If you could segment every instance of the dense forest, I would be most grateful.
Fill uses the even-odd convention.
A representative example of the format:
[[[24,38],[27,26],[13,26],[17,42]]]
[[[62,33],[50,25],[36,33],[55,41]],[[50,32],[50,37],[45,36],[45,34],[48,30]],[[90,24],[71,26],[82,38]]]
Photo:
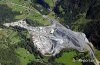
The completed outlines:
[[[60,22],[66,26],[67,25],[69,25],[71,29],[75,30],[76,31],[81,31],[85,33],[90,41],[92,42],[97,49],[100,49],[100,43],[99,45],[100,39],[99,41],[100,37],[100,35],[99,31],[100,33],[99,27],[100,29],[99,23],[100,25],[100,10],[99,12],[100,8],[100,1],[98,0],[64,0],[58,4],[54,10],[57,16],[61,18],[60,20],[61,20]]]

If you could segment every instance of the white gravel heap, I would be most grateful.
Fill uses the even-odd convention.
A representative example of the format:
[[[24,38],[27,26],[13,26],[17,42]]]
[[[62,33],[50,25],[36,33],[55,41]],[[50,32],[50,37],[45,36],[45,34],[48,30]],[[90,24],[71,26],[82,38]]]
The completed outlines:
[[[27,29],[30,35],[35,47],[37,48],[37,50],[41,52],[41,54],[45,55],[46,56],[54,56],[59,53],[62,49],[75,49],[79,51],[80,52],[84,52],[88,51],[90,52],[90,56],[94,58],[95,58],[94,53],[92,49],[93,49],[93,45],[89,42],[84,33],[78,32],[73,31],[65,27],[59,23],[55,20],[48,18],[48,21],[52,23],[52,25],[48,26],[39,26],[35,27],[31,26],[28,25],[25,20],[21,20],[16,22],[10,23],[5,23],[4,25],[8,27],[11,26],[17,26]],[[46,16],[45,18],[47,18]]]

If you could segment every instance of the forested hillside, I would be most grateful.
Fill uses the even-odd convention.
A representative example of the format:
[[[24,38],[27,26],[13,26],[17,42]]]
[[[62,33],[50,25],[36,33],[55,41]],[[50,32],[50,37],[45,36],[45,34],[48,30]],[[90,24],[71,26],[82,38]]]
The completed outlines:
[[[60,22],[66,26],[67,25],[69,25],[71,29],[75,30],[76,31],[82,31],[86,34],[89,39],[94,45],[96,48],[100,49],[100,46],[98,38],[99,40],[100,38],[100,33],[99,35],[100,29],[99,31],[100,25],[99,27],[100,22],[99,24],[100,20],[100,10],[99,12],[100,8],[100,1],[98,0],[62,0],[56,7],[55,9],[54,7],[54,10],[56,14],[56,16],[60,17]]]

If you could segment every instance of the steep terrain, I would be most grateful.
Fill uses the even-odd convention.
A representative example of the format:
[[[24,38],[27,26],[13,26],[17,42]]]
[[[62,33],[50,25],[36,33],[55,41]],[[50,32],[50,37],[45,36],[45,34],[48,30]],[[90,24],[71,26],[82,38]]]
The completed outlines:
[[[52,25],[46,26],[36,26],[38,27],[28,26],[30,25],[26,23],[26,20],[21,20],[16,22],[10,23],[4,23],[3,25],[8,27],[12,26],[14,27],[16,26],[27,29],[31,37],[32,42],[34,43],[34,47],[36,47],[37,51],[39,51],[42,55],[47,56],[54,56],[60,53],[61,50],[62,52],[62,49],[68,49],[66,50],[74,49],[80,52],[87,52],[85,51],[89,52],[90,58],[94,59],[94,61],[95,65],[99,65],[99,61],[97,59],[94,54],[94,50],[92,49],[94,49],[93,45],[89,42],[84,33],[79,32],[75,32],[69,29],[68,29],[62,25],[57,21],[54,19],[50,19],[49,17],[45,16],[43,17],[48,18],[48,21],[51,22]]]

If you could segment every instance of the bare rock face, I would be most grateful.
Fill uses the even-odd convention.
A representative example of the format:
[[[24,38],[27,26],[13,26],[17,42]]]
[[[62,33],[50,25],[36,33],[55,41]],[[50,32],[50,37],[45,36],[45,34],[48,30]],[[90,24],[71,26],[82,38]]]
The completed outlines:
[[[81,52],[83,52],[87,50],[91,51],[90,50],[92,49],[88,46],[89,43],[85,36],[85,34],[78,32],[71,31],[70,29],[63,30],[65,29],[59,27],[57,28],[48,26],[46,27],[37,27],[33,28],[32,32],[30,33],[32,40],[34,44],[40,52],[44,55],[53,55],[53,56],[59,53],[62,49],[66,48],[67,49],[71,49],[72,48],[77,50]]]
[[[52,21],[52,25],[50,26],[43,26],[33,27],[28,25],[25,20],[21,20],[16,22],[10,23],[5,23],[4,25],[9,27],[10,26],[18,26],[24,28],[26,28],[31,36],[31,38],[34,44],[39,51],[44,55],[50,56],[54,56],[60,52],[61,50],[67,48],[65,49],[70,49],[72,48],[77,50],[81,52],[87,51],[91,51],[91,50],[90,46],[92,45],[87,39],[84,33],[79,32],[75,32],[71,30],[66,28],[59,23],[56,22],[58,21],[53,20],[49,20],[50,22]]]
[[[95,58],[94,53],[92,49],[93,47],[91,43],[89,42],[84,33],[78,32],[73,31],[65,27],[59,23],[57,21],[44,16],[44,17],[49,19],[47,20],[53,24],[49,26],[41,26],[33,27],[28,25],[25,20],[21,20],[17,22],[9,23],[5,23],[4,25],[9,27],[10,26],[17,26],[22,27],[27,29],[30,35],[35,47],[37,48],[37,50],[41,52],[41,54],[45,55],[46,56],[54,56],[59,53],[62,49],[75,49],[79,51],[79,52],[83,52],[88,51],[90,52],[91,57]]]

